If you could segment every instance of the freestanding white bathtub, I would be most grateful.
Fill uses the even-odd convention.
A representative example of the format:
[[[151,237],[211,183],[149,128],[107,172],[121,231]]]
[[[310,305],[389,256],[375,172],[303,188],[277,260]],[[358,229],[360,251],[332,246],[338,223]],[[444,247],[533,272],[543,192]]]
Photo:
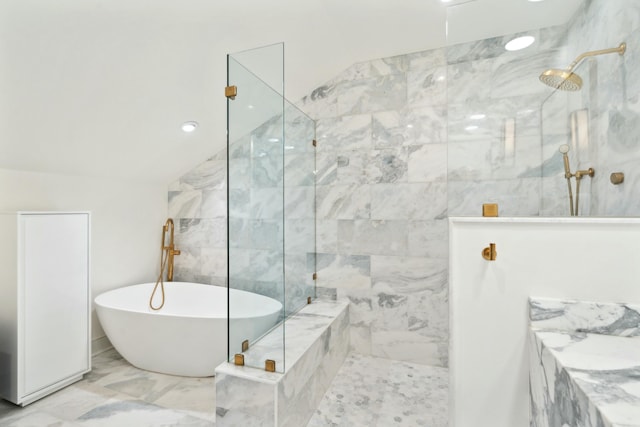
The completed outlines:
[[[117,351],[134,366],[147,370],[174,375],[197,377],[213,376],[218,365],[227,359],[227,288],[223,287],[183,282],[166,282],[165,287],[165,305],[160,311],[154,311],[149,308],[149,299],[155,283],[138,284],[109,291],[95,298],[97,315],[107,336]],[[252,343],[276,324],[282,311],[282,304],[274,299],[253,293],[231,289],[230,297],[232,312],[231,322],[234,334],[247,339]],[[232,349],[241,348],[241,343],[230,343]],[[154,300],[159,302],[160,288]]]

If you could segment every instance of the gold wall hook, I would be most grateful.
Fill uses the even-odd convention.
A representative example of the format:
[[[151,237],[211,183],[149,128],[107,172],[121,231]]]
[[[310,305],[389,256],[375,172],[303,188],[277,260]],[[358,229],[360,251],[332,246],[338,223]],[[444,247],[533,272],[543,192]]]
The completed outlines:
[[[482,251],[482,257],[486,260],[491,261],[495,261],[497,257],[496,244],[491,242],[489,247],[485,247]]]

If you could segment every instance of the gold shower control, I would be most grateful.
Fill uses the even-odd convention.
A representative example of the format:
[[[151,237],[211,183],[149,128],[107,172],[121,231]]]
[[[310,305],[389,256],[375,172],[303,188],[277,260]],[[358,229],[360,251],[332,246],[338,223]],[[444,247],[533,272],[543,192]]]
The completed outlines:
[[[497,257],[496,244],[491,242],[489,247],[485,247],[482,251],[482,257],[486,260],[491,261],[495,261]]]
[[[615,172],[610,175],[610,180],[612,184],[617,185],[618,185],[624,182],[624,173],[622,172]]]

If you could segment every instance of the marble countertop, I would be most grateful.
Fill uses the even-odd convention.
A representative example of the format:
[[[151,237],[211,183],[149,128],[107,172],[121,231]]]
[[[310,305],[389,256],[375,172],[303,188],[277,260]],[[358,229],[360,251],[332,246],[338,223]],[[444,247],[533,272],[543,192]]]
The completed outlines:
[[[569,394],[583,393],[588,403],[588,411],[593,419],[602,418],[605,426],[622,427],[640,426],[640,335],[630,337],[571,331],[547,330],[532,330],[540,355],[545,348],[554,358],[556,376],[566,375],[571,383],[564,386]],[[559,387],[555,386],[557,392]]]
[[[599,427],[640,427],[640,304],[549,299],[531,297],[530,302],[530,410],[532,427],[570,426]]]

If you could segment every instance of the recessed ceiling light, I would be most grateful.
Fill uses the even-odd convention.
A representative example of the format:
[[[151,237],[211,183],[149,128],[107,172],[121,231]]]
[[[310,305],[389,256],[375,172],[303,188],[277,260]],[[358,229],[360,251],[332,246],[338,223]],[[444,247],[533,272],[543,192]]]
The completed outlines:
[[[478,129],[479,127],[475,125],[468,125],[470,126],[466,126],[465,129],[467,131],[473,131]]]
[[[479,113],[481,114],[474,114],[469,117],[472,120],[481,120],[487,117],[485,116],[487,115]]]
[[[184,122],[181,126],[182,131],[186,132],[187,133],[193,132],[198,127],[198,123],[194,121],[186,121],[188,122]]]
[[[254,106],[250,104],[250,105],[247,106],[248,109],[254,109]]]
[[[273,138],[269,138],[268,141],[271,142],[278,142],[280,141],[279,138],[271,137]]]
[[[505,45],[505,49],[509,51],[517,51],[528,47],[535,42],[535,37],[531,36],[522,36],[513,39]]]

